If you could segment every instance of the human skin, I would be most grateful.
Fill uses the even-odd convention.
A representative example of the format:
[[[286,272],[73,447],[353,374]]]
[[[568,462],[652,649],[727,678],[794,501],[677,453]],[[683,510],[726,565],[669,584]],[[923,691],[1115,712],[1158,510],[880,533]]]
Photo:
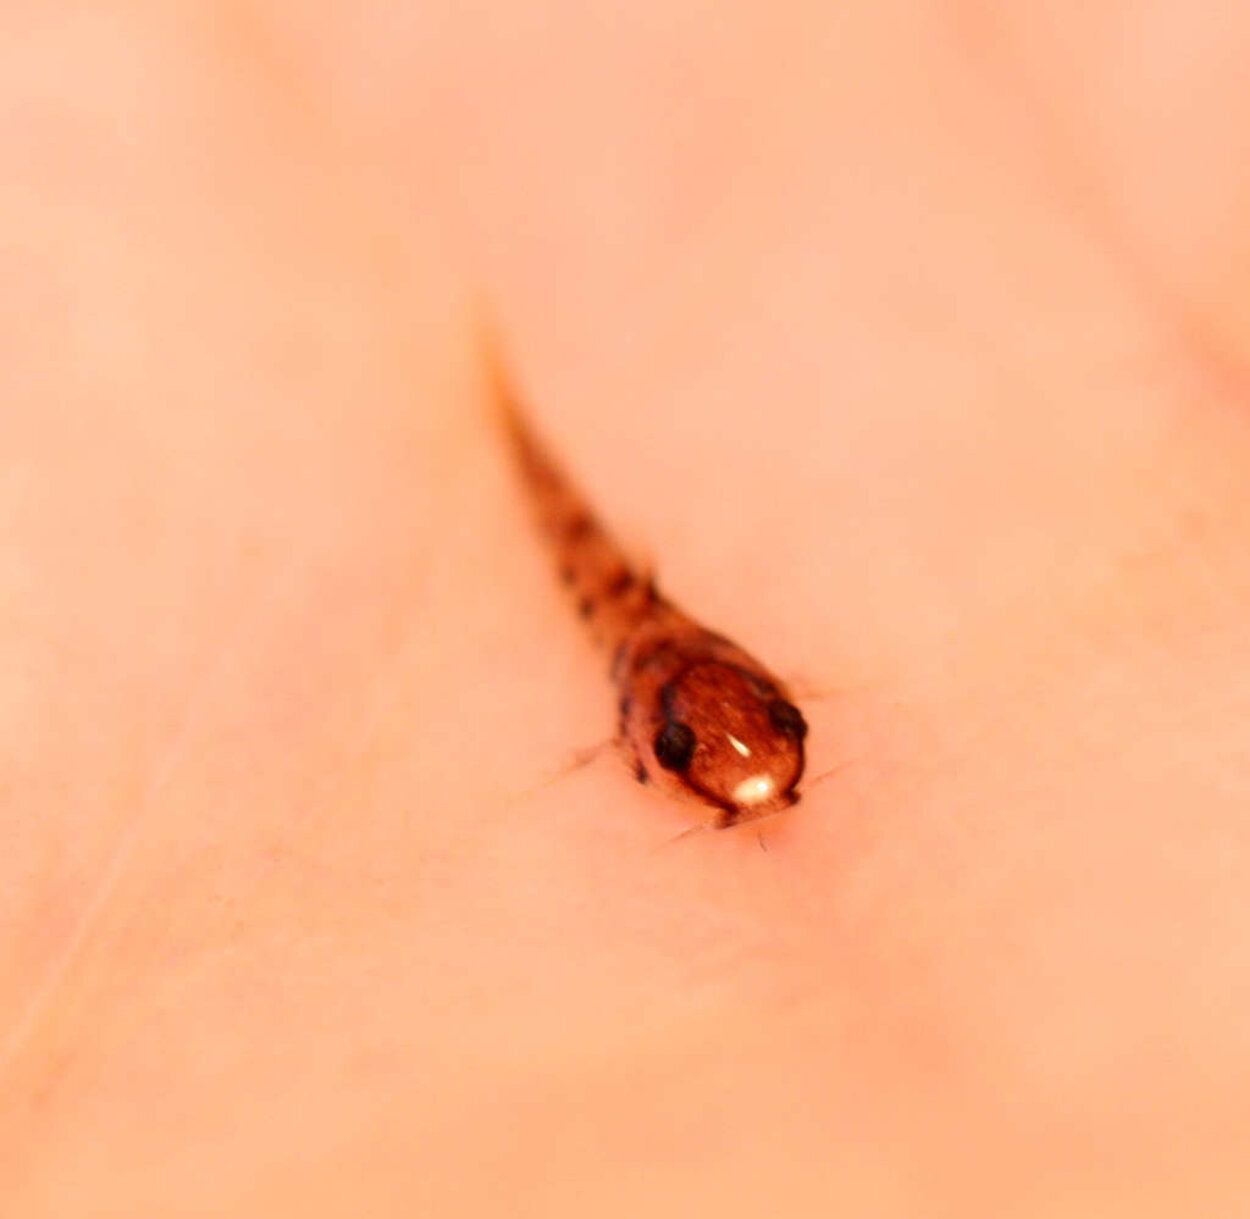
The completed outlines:
[[[0,37],[5,405],[0,410],[0,1188],[6,1215],[595,1214],[1115,1215],[1229,1213],[1248,1192],[1250,671],[1250,355],[1248,12],[1200,5],[706,5],[644,5],[352,6],[121,6],[110,16],[18,8]],[[674,600],[806,690],[814,784],[799,807],[757,829],[676,837],[702,814],[639,787],[609,751],[581,768],[569,760],[610,733],[615,712],[604,666],[556,589],[486,402],[476,331],[484,308],[493,314],[538,427]]]

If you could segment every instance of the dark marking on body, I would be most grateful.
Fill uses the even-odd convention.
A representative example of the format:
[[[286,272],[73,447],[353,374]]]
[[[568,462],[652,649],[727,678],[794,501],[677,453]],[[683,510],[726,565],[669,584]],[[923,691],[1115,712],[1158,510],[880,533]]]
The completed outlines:
[[[605,589],[606,595],[611,598],[616,598],[622,595],[634,586],[636,582],[632,573],[626,568],[621,568],[611,579]]]

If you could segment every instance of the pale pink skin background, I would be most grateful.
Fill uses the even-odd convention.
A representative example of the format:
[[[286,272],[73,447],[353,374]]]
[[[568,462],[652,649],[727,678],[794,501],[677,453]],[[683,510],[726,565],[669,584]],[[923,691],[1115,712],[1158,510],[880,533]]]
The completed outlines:
[[[89,17],[41,3],[8,5],[0,32],[0,378],[0,1195],[6,1215],[801,1215],[1124,1215],[1238,1212],[1250,1186],[1250,825],[1250,93],[1250,9],[1212,3],[731,3],[690,0],[305,4],[126,5]],[[613,694],[537,548],[481,392],[472,327],[481,300],[493,306],[540,425],[674,598],[810,691],[812,769],[854,763],[765,830],[671,839],[700,815],[637,786],[611,756],[566,773],[569,757],[611,732]]]

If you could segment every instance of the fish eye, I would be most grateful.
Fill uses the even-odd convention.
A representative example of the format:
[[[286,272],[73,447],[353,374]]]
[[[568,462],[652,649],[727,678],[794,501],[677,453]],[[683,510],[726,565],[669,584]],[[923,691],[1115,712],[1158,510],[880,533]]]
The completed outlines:
[[[654,751],[658,762],[665,769],[676,771],[685,771],[689,765],[696,745],[695,733],[688,725],[679,721],[669,721],[657,732],[654,742]]]
[[[808,728],[807,724],[799,709],[785,699],[773,699],[768,706],[768,713],[773,727],[784,735],[800,741],[805,738]]]

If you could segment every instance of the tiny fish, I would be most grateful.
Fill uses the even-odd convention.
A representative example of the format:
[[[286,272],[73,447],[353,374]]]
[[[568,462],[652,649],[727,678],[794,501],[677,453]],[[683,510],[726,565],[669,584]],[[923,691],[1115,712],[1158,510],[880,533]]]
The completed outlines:
[[[636,570],[577,489],[535,438],[496,362],[495,383],[506,431],[539,523],[553,551],[560,576],[579,612],[611,655],[610,674],[618,699],[618,741],[632,761],[636,778],[673,795],[698,800],[716,810],[712,827],[725,828],[780,812],[798,802],[797,786],[804,773],[807,723],[784,686],[763,664],[725,637],[700,625],[659,593],[653,580]]]

